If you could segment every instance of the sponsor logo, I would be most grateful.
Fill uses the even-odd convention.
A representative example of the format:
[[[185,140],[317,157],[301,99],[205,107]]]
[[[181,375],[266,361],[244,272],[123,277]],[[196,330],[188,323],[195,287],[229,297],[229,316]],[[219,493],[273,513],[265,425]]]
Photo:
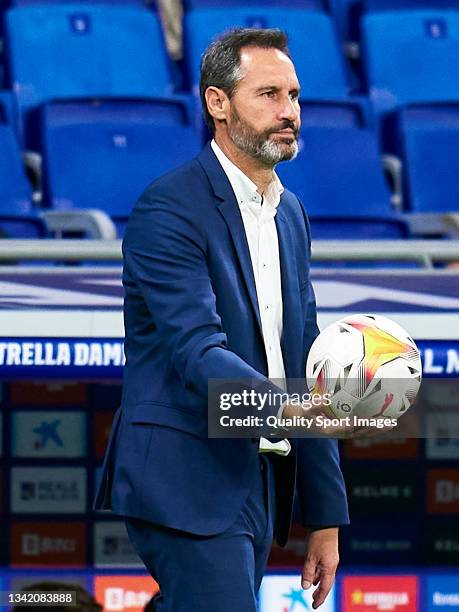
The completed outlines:
[[[374,529],[374,524],[356,524],[343,531],[342,538],[342,547],[347,560],[351,563],[384,563],[391,564],[403,562],[416,562],[419,557],[419,546],[420,538],[417,524],[397,522],[397,524],[378,521],[378,528]]]
[[[344,443],[344,454],[347,459],[409,459],[418,457],[418,440],[413,438],[404,438],[389,440],[383,442],[369,438],[360,438],[362,439],[346,440]]]
[[[394,611],[417,612],[418,579],[413,576],[352,576],[343,578],[343,608],[346,612],[381,611],[387,612]]]
[[[12,467],[11,472],[11,513],[83,513],[86,509],[86,469],[77,467],[40,468],[32,467]]]
[[[441,375],[448,376],[459,374],[459,350],[452,348],[446,350],[438,350],[436,351],[432,348],[425,348],[421,350],[421,354],[423,365],[423,373],[426,375],[443,376]]]
[[[80,383],[55,381],[48,383],[40,383],[25,381],[11,382],[10,389],[10,399],[12,404],[17,405],[26,405],[55,406],[80,405],[87,403],[87,385]]]
[[[427,429],[426,452],[428,459],[455,459],[459,458],[459,416],[455,413],[441,413],[437,414],[431,414],[427,416]]]
[[[71,565],[85,565],[85,525],[79,522],[63,523],[53,522],[55,523],[13,523],[11,535],[11,559],[13,565],[44,565],[48,564]]]
[[[37,456],[48,457],[83,457],[85,452],[85,415],[81,412],[54,412],[23,411],[13,413],[12,426],[12,455],[18,457],[33,457]]]
[[[78,367],[85,366],[114,366],[121,367],[124,363],[124,343],[120,341],[93,342],[73,341],[66,342],[53,340],[41,341],[8,341],[0,342],[0,367],[5,366],[9,367],[20,366],[24,367],[37,366],[74,366]]]
[[[313,588],[306,591],[301,588],[301,575],[285,575],[281,576],[267,576],[263,579],[259,594],[260,608],[263,612],[300,612],[313,611],[312,602],[312,598]],[[321,612],[333,612],[335,608],[334,604],[335,596],[334,589],[332,589],[323,605],[320,608]]]
[[[455,517],[451,516],[451,522],[443,519],[438,519],[442,522],[436,523],[430,520],[426,526],[426,560],[428,564],[450,565],[457,566],[457,560],[459,557],[459,530]]]
[[[408,514],[417,510],[419,494],[416,471],[411,468],[397,467],[397,470],[381,471],[376,472],[372,469],[356,467],[347,473],[349,488],[349,495],[352,512],[360,514],[366,517],[370,514],[379,514],[393,513],[396,505],[398,513]]]
[[[432,469],[427,472],[428,494],[428,512],[433,514],[442,513],[457,513],[459,510],[459,469]]]
[[[96,576],[94,582],[94,591],[96,600],[103,606],[105,612],[121,612],[125,611],[134,612],[143,612],[145,606],[154,595],[159,592],[159,585],[149,576],[121,576]]]
[[[427,612],[436,611],[440,608],[446,610],[453,612],[459,612],[459,588],[457,576],[436,575],[427,577]]]
[[[123,522],[114,521],[112,522],[99,522],[94,525],[94,562],[97,567],[121,567],[126,566],[143,567],[143,564],[137,555],[128,537],[125,526]]]

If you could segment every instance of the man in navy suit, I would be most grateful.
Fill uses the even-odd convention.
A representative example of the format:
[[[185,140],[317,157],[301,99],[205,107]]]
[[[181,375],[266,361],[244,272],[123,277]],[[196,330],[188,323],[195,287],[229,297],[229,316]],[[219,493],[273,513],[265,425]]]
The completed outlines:
[[[278,30],[238,29],[224,35],[207,49],[201,65],[201,95],[204,113],[213,138],[198,157],[149,185],[132,212],[123,244],[125,301],[126,361],[122,405],[115,418],[95,507],[110,508],[125,519],[130,538],[162,592],[155,601],[158,612],[255,612],[257,595],[273,538],[282,546],[286,543],[296,487],[305,534],[305,562],[302,574],[303,589],[315,584],[314,607],[319,607],[331,589],[338,562],[338,526],[348,522],[347,504],[335,439],[259,440],[208,438],[208,379],[251,379],[259,392],[288,388],[288,379],[304,377],[306,357],[317,332],[315,298],[309,278],[310,238],[307,216],[297,197],[283,187],[274,171],[275,164],[295,157],[300,119],[298,80],[286,46],[286,36]],[[290,414],[291,405],[265,407],[265,415]]]

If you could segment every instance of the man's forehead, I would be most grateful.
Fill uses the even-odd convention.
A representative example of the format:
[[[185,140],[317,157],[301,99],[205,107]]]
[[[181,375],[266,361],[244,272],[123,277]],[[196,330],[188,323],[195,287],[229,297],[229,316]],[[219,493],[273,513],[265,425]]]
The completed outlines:
[[[288,78],[297,84],[297,79],[293,63],[287,55],[277,48],[262,48],[253,46],[242,48],[240,54],[240,65],[243,75],[242,79],[246,81],[255,82],[262,81],[268,78],[284,79]]]

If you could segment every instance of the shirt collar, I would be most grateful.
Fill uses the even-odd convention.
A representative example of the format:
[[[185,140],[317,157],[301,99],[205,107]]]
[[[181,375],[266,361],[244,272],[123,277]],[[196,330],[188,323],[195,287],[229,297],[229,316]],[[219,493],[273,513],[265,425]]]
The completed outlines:
[[[210,145],[229,180],[234,192],[239,205],[240,206],[244,204],[253,202],[257,203],[261,203],[261,196],[257,190],[256,184],[235,165],[225,154],[213,138]],[[280,201],[280,196],[284,190],[284,188],[277,174],[273,171],[273,179],[264,195],[264,202],[276,209]]]

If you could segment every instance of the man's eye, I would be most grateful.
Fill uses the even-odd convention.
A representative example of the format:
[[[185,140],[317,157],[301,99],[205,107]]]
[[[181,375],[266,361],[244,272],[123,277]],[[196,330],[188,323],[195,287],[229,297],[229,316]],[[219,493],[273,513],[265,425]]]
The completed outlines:
[[[264,92],[262,95],[268,98],[273,98],[275,94],[273,91],[267,91],[269,92]]]
[[[299,95],[298,92],[293,92],[295,93],[291,93],[290,96],[292,100],[297,101],[299,99]]]

